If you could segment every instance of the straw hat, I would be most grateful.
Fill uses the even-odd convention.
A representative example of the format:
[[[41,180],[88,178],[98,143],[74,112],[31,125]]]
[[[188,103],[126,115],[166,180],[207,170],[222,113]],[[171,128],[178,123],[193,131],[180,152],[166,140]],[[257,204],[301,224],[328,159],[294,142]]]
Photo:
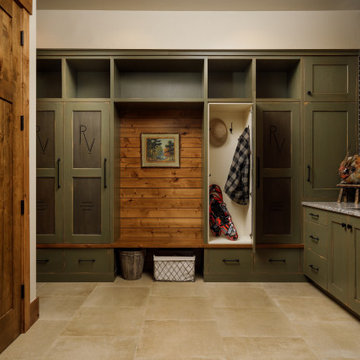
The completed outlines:
[[[218,118],[215,118],[210,120],[210,144],[217,147],[221,146],[225,143],[227,138],[228,132],[226,125],[223,120],[222,120]]]

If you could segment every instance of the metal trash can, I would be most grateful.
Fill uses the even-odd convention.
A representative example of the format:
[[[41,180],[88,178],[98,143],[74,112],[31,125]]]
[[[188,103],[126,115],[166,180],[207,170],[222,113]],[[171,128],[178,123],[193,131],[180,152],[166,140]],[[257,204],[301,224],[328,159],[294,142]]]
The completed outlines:
[[[120,251],[120,255],[121,273],[122,277],[127,280],[136,280],[141,278],[144,266],[145,250],[128,250],[124,251]]]

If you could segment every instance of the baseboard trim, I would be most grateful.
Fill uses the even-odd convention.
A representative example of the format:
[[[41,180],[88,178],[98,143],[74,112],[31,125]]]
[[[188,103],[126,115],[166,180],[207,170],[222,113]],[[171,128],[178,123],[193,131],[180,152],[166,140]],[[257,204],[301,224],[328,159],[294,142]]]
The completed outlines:
[[[30,303],[30,327],[38,320],[39,316],[39,297],[38,297]]]

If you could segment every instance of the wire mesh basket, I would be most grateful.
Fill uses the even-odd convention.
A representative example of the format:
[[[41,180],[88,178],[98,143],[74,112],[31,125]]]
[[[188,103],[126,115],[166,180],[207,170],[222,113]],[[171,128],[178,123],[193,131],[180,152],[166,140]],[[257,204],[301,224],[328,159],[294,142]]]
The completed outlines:
[[[195,256],[157,256],[153,255],[154,265],[154,279],[160,281],[195,281]]]

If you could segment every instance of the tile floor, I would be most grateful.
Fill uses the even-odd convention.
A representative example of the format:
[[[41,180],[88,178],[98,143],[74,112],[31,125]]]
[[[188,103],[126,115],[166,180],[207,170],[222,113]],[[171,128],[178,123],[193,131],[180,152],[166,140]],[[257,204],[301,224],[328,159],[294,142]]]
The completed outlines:
[[[0,355],[0,360],[75,360],[79,359],[122,360],[271,360],[341,360],[360,359],[360,322],[308,283],[204,283],[200,278],[194,283],[171,283],[153,282],[149,275],[144,274],[141,280],[129,281],[118,278],[112,283],[38,283],[38,294],[40,301],[40,318],[28,333],[22,335]]]

